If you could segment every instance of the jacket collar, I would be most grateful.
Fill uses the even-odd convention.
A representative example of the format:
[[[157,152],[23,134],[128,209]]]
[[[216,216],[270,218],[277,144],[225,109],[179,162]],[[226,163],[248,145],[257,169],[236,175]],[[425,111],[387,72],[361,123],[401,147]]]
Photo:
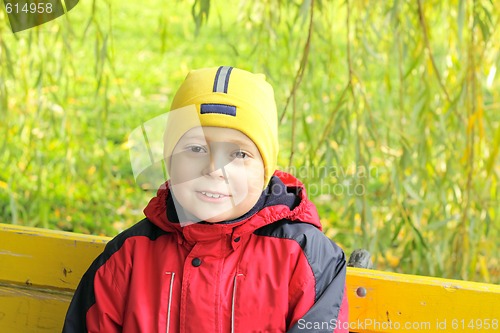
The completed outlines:
[[[312,224],[321,230],[321,226],[316,208],[312,202],[307,198],[305,187],[298,179],[288,173],[276,170],[273,177],[277,177],[276,180],[285,185],[288,193],[295,193],[297,199],[295,204],[291,207],[277,197],[268,199],[269,204],[253,214],[241,220],[237,219],[235,222],[227,224],[222,223],[212,224],[195,223],[183,227],[178,223],[170,221],[167,216],[167,198],[169,191],[167,183],[163,184],[158,191],[156,197],[152,198],[144,210],[146,217],[153,223],[167,232],[176,233],[181,237],[178,238],[179,242],[186,240],[189,242],[208,241],[214,241],[222,238],[239,237],[251,233],[264,226],[283,219],[299,222]],[[270,194],[273,195],[272,188]],[[273,181],[269,183],[272,185]]]

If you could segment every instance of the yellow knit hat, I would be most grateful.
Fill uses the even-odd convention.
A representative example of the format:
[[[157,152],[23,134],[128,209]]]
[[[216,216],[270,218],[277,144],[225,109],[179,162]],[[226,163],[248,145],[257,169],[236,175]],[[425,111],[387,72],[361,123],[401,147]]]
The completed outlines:
[[[279,147],[278,143],[277,114],[273,88],[265,79],[264,74],[255,74],[236,68],[225,66],[210,68],[194,70],[189,73],[177,92],[172,103],[164,138],[164,156],[169,159],[180,138],[189,130],[198,126],[210,126],[228,128],[238,130],[248,136],[258,148],[264,163],[265,171],[264,187],[266,187],[276,168]]]

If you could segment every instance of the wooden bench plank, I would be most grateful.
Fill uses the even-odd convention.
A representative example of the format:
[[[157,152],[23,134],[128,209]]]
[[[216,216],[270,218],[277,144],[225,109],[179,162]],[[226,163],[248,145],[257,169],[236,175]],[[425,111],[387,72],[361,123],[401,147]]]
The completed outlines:
[[[348,268],[347,283],[351,326],[355,332],[453,332],[499,332],[500,308],[500,286],[497,285],[393,273],[355,268]],[[358,296],[358,288],[365,288],[366,296],[362,297]]]
[[[0,332],[39,333],[60,332],[62,328],[62,322],[73,293],[68,291],[46,290],[33,287],[4,284],[0,283]]]
[[[93,259],[97,257],[104,247],[109,238],[105,237],[94,236],[11,225],[0,224],[0,281],[37,286],[44,286],[72,290],[76,289],[79,281]]]
[[[500,315],[500,286],[496,285],[392,273],[356,268],[347,268],[347,289],[349,302],[350,322],[334,324],[348,325],[353,332],[367,333],[408,332],[498,332]],[[81,277],[92,261],[103,250],[106,243],[110,238],[0,224],[0,332],[56,332],[61,330],[63,321],[71,296]],[[334,323],[310,323],[307,325],[330,325]]]

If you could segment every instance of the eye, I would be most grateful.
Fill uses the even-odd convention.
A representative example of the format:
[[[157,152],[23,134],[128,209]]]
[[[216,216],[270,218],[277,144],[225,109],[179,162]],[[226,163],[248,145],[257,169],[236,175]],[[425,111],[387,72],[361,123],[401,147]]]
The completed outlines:
[[[191,145],[187,147],[186,146],[186,150],[189,152],[196,153],[206,153],[207,151],[208,150],[204,147],[199,145]]]
[[[244,159],[250,156],[249,155],[249,154],[243,151],[236,151],[238,152],[234,152],[233,155],[236,158]]]

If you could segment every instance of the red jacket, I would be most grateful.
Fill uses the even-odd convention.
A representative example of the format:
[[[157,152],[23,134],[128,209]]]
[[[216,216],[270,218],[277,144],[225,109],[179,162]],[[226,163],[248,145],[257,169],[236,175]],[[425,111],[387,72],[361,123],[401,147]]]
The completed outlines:
[[[346,263],[343,251],[323,234],[315,206],[307,199],[303,185],[291,175],[276,171],[274,181],[299,197],[293,208],[272,200],[259,211],[249,218],[230,224],[192,224],[184,227],[167,219],[166,208],[168,189],[160,189],[145,209],[146,219],[114,238],[85,274],[75,294],[67,314],[63,332],[131,332],[222,332],[348,332],[335,327],[340,323],[346,323],[348,311],[345,290]]]

